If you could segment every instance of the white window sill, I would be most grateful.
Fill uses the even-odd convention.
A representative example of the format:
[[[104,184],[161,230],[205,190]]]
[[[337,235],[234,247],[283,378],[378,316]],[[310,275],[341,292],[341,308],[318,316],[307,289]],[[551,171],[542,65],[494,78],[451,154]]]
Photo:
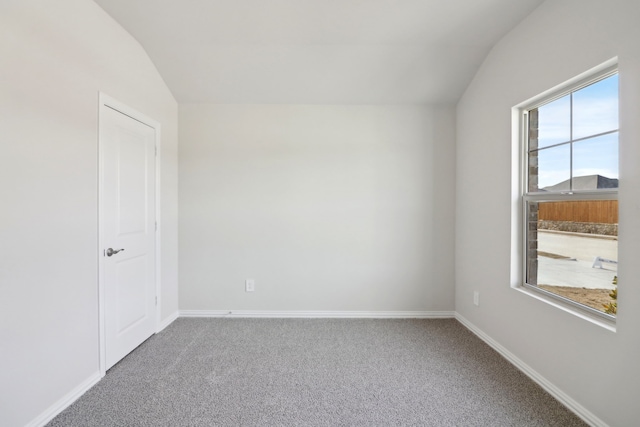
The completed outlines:
[[[582,309],[562,300],[562,299],[549,296],[542,292],[535,291],[524,286],[519,285],[512,288],[516,290],[559,309],[585,320],[596,325],[604,328],[612,332],[616,332],[616,323],[615,319],[609,319]]]

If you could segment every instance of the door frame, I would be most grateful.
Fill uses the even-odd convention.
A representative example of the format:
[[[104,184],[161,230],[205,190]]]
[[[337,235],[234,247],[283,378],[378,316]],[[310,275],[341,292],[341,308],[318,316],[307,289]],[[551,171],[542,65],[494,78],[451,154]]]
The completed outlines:
[[[154,129],[155,133],[155,211],[156,225],[154,261],[155,265],[155,274],[156,306],[154,330],[156,334],[161,323],[161,218],[160,214],[161,188],[160,174],[161,168],[161,128],[160,123],[130,107],[99,91],[98,126],[98,243],[97,253],[98,259],[99,345],[99,371],[102,378],[106,373],[106,326],[105,319],[106,315],[105,308],[105,257],[103,253],[105,246],[105,241],[103,221],[104,215],[104,203],[103,199],[104,189],[104,144],[100,137],[101,133],[101,127],[106,109],[111,109],[121,113]]]

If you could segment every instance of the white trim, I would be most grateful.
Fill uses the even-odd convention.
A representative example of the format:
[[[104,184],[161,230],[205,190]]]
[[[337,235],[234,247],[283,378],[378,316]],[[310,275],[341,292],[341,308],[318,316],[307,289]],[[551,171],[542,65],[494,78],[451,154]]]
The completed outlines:
[[[527,109],[537,108],[545,104],[561,97],[567,94],[571,91],[575,91],[587,86],[592,83],[604,77],[617,71],[619,64],[618,57],[616,56],[568,80],[538,94],[521,103],[517,104],[514,108],[523,111]]]
[[[42,413],[36,418],[26,425],[26,427],[38,427],[46,425],[50,421],[68,407],[98,382],[99,382],[102,376],[99,372],[96,372],[83,382],[72,390]]]
[[[513,287],[513,289],[559,309],[565,312],[590,322],[596,325],[615,333],[617,329],[615,319],[612,320],[607,318],[603,315],[594,313],[581,307],[578,308],[572,300],[564,301],[563,298],[552,295],[546,295],[545,292],[537,289],[531,289],[530,286],[525,286],[520,285]]]
[[[155,147],[156,151],[155,162],[155,217],[157,225],[157,229],[155,237],[156,293],[157,298],[154,330],[158,331],[161,323],[161,244],[160,200],[161,190],[160,184],[161,168],[160,158],[161,154],[161,124],[136,110],[112,98],[104,93],[99,92],[98,124],[98,246],[97,250],[99,271],[98,278],[99,313],[99,372],[103,377],[106,372],[106,345],[104,295],[104,258],[102,251],[104,247],[104,235],[102,223],[104,201],[102,197],[104,182],[103,147],[100,143],[100,130],[104,108],[110,108],[128,116],[154,129],[155,133]]]
[[[165,329],[167,327],[176,320],[179,316],[179,312],[177,311],[176,311],[165,319],[164,321],[160,322],[156,331],[156,333],[158,333]]]
[[[608,427],[607,424],[552,383],[484,332],[457,312],[456,312],[455,317],[459,322],[495,350],[508,361],[535,382],[556,399],[588,424],[595,427]]]
[[[270,311],[232,310],[181,310],[179,313],[180,317],[210,317],[221,318],[225,317],[242,318],[394,318],[407,319],[411,318],[422,319],[434,319],[455,318],[455,312],[451,311]]]
[[[161,124],[152,120],[155,131],[155,218],[156,224],[155,233],[155,260],[156,272],[155,276],[156,282],[156,332],[163,329],[160,326],[162,322],[162,312],[161,273],[162,269],[161,254],[162,256],[161,247],[162,226],[161,215],[161,156],[162,152],[161,145]]]

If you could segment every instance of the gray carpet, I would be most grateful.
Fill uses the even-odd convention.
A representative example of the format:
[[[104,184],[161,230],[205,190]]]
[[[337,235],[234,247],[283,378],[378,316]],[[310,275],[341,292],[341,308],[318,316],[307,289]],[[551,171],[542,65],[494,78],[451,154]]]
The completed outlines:
[[[52,426],[493,426],[583,426],[583,422],[455,320],[305,319],[190,319],[180,318],[159,334],[152,337],[110,370],[104,379],[48,424]]]

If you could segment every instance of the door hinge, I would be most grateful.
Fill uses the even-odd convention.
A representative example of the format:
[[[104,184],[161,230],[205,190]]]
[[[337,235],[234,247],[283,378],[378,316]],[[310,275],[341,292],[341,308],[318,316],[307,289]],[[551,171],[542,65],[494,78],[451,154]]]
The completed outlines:
[[[157,157],[158,152],[157,147],[156,145],[154,148],[155,156]]]
[[[156,220],[155,222],[155,231],[159,230],[158,229],[158,224]]]
[[[157,307],[158,303],[158,298],[156,295],[155,300],[155,304]]]

